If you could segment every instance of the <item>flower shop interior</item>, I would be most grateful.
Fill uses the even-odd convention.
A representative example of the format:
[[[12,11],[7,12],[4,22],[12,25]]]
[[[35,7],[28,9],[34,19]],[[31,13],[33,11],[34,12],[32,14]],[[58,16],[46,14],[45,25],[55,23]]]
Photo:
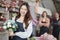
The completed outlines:
[[[33,27],[33,31],[32,34],[31,34],[32,36],[27,38],[27,40],[60,40],[60,19],[58,23],[59,26],[59,35],[57,35],[57,33],[55,35],[57,35],[58,36],[58,39],[56,37],[54,37],[54,35],[53,35],[53,26],[52,26],[52,20],[54,19],[52,18],[54,14],[54,13],[58,13],[60,18],[60,0],[0,0],[0,40],[12,40],[13,36],[11,36],[9,35],[9,32],[13,33],[12,30],[8,30],[6,29],[7,26],[6,27],[4,26],[5,24],[8,21],[8,23],[6,25],[9,25],[10,21],[11,23],[14,23],[14,21],[11,22],[11,20],[13,20],[15,16],[16,17],[17,13],[19,13],[19,6],[24,3],[23,2],[27,2],[29,4],[29,7],[30,7],[30,12],[33,20],[33,26],[32,27]],[[40,36],[39,36],[39,32],[40,32],[39,25],[38,24],[40,21],[39,21],[40,16],[42,15],[43,11],[46,11],[48,14],[50,18],[50,27],[49,27],[49,34],[48,33],[46,33]],[[37,4],[38,6],[37,8],[35,8]],[[44,39],[44,36],[46,36],[45,39]],[[47,37],[46,35],[48,35]],[[11,37],[11,39],[9,39]],[[36,11],[38,11],[36,12]],[[55,15],[56,16],[56,15]],[[55,20],[54,20],[55,21]],[[13,24],[14,25],[14,24]],[[17,26],[17,25],[16,25]],[[43,29],[44,30],[44,29]],[[56,29],[57,30],[57,29]],[[26,35],[27,36],[27,35]],[[20,40],[20,39],[19,40]]]

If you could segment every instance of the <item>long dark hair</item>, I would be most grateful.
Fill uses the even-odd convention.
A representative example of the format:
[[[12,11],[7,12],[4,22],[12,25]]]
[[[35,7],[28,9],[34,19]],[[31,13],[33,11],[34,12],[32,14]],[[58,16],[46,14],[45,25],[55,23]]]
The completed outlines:
[[[21,8],[24,4],[26,6],[28,11],[27,12],[24,19],[24,23],[25,23],[27,29],[28,23],[28,21],[32,19],[30,12],[29,6],[27,2],[23,2],[20,6],[19,8],[19,12],[16,17],[15,20],[15,21],[21,16],[20,11]]]
[[[47,18],[48,16],[46,11],[43,11],[42,13],[42,17],[44,17],[44,13],[46,13]]]

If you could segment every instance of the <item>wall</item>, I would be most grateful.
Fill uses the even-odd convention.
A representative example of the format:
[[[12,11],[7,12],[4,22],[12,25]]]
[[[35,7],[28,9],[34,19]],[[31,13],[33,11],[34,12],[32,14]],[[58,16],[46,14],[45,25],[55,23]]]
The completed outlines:
[[[52,12],[53,14],[56,10],[56,9],[52,0],[42,0],[42,4],[43,4],[45,8],[50,9]]]

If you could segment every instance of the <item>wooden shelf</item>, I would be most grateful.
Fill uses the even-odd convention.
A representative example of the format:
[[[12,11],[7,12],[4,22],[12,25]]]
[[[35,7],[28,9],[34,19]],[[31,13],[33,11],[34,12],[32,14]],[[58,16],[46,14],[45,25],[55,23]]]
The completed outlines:
[[[18,12],[19,8],[15,7],[14,10],[10,7],[9,8],[9,12]]]
[[[8,31],[3,31],[5,32],[0,32],[0,40],[9,40],[9,36]]]
[[[8,11],[11,11],[11,12],[18,12],[19,9],[19,6],[16,6],[14,7],[15,10],[13,11],[10,6],[8,7]],[[0,10],[2,9],[5,11],[6,10],[5,8],[7,7],[0,5],[0,8],[2,8]],[[1,10],[0,13],[3,13]],[[6,13],[4,12],[4,13]]]
[[[9,19],[9,11],[7,11],[4,9],[6,8],[0,5],[0,24],[2,24]],[[1,18],[3,15],[6,19]]]
[[[0,18],[0,21],[6,21],[6,18]]]

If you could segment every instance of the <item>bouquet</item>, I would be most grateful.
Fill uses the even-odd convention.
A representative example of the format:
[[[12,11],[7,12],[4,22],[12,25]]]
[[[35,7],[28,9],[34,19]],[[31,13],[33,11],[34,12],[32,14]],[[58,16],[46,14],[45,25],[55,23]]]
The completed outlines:
[[[11,30],[10,29],[13,31],[17,31],[16,30],[18,27],[15,21],[11,20],[9,20],[3,24],[3,28],[7,30]]]

